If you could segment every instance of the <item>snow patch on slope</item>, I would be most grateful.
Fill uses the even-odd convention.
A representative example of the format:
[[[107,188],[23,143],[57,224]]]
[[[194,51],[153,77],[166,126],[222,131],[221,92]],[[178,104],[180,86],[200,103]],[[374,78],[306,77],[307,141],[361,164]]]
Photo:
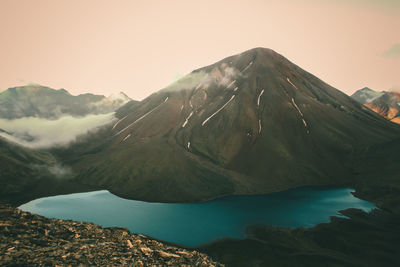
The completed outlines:
[[[210,116],[205,120],[203,121],[202,126],[203,126],[213,117],[226,107],[235,97],[235,95],[231,95],[233,96],[219,109]]]
[[[117,127],[119,123],[123,121],[127,116],[128,115],[125,116],[119,120],[113,125],[112,130],[113,130]]]
[[[287,80],[294,88],[298,89],[290,80],[287,76]]]
[[[263,93],[264,93],[264,88],[259,95],[257,101],[257,105],[259,108],[260,100],[260,99]]]
[[[253,61],[252,61],[243,69],[242,73],[246,71],[246,70],[250,68],[250,67],[253,63]]]
[[[300,115],[302,119],[302,123],[303,123],[305,128],[307,129],[307,133],[309,133],[309,130],[307,128],[307,122],[305,121],[303,113],[301,111],[295,102],[294,98],[291,98],[292,102],[293,105]]]
[[[231,83],[230,82],[226,88],[230,88],[236,81],[237,80],[233,80]]]
[[[122,141],[122,142],[128,139],[131,135],[131,133],[129,133]]]
[[[115,136],[116,136],[123,132],[127,129],[131,127],[133,125],[141,120],[150,114],[155,110],[159,108],[161,104],[157,106],[139,118],[121,130],[114,135]]]
[[[184,128],[187,124],[192,115],[193,115],[193,111],[191,111],[189,115],[186,119],[184,123],[182,124],[182,128]]]

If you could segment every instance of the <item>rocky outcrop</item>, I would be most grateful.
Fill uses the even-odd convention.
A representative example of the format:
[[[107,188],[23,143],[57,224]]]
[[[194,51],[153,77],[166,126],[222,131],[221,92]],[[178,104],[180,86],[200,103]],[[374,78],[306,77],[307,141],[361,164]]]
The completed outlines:
[[[1,265],[8,266],[22,265],[37,266],[75,266],[79,265],[118,266],[122,265],[133,266],[224,266],[214,261],[204,254],[190,250],[171,246],[142,235],[132,234],[125,228],[102,228],[95,224],[54,219],[50,219],[19,210],[7,205],[0,204],[0,259]]]

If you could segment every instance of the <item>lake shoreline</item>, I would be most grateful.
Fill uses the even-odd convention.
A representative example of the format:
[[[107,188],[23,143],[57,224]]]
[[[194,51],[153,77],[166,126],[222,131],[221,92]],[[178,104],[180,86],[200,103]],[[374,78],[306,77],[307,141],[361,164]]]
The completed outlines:
[[[105,190],[55,196],[36,199],[18,207],[19,209],[41,215],[50,218],[90,222],[107,227],[126,227],[133,232],[146,235],[165,242],[186,247],[198,247],[220,239],[228,238],[245,239],[247,228],[256,225],[290,228],[304,227],[310,228],[320,223],[330,222],[332,216],[342,216],[338,211],[349,208],[358,208],[368,211],[376,207],[371,203],[354,197],[352,188],[332,187],[324,187],[305,187],[288,190],[281,192],[262,195],[227,196],[207,202],[195,203],[154,203],[123,199]]]
[[[185,249],[169,245],[146,236],[130,233],[128,229],[119,227],[103,228],[95,224],[78,222],[67,220],[50,219],[37,215],[21,211],[5,204],[0,204],[0,262],[5,265],[80,265],[78,264],[105,266],[129,265],[138,266],[161,265],[167,264],[171,265],[210,266],[224,266],[204,254],[191,249]]]

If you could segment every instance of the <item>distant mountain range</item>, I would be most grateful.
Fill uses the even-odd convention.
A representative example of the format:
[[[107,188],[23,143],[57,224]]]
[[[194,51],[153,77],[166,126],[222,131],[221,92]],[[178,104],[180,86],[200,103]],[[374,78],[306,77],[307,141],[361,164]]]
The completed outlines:
[[[379,92],[371,89],[367,87],[365,87],[361,89],[356,91],[355,93],[351,95],[351,97],[362,104],[370,103],[371,102],[382,95],[383,93],[384,92]]]
[[[85,94],[74,96],[64,89],[55,90],[48,87],[37,85],[28,85],[25,86],[10,88],[0,93],[0,118],[13,119],[25,117],[35,117],[51,119],[56,119],[62,116],[68,115],[75,116],[84,116],[90,114],[102,114],[112,112],[131,100],[128,96],[121,92],[117,95],[113,95],[106,97],[101,95]]]
[[[385,91],[381,92],[375,91],[366,87],[355,92],[351,97],[359,102],[392,122],[400,124],[400,93],[396,92],[387,92]]]

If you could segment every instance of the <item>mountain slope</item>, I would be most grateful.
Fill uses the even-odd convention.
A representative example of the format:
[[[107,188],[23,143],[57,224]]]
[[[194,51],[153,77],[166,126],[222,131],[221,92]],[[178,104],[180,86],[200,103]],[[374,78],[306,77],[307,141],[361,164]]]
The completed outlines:
[[[56,119],[64,115],[81,116],[89,114],[100,114],[112,112],[131,100],[123,93],[116,95],[112,95],[108,98],[101,95],[85,94],[74,96],[70,94],[65,89],[56,90],[46,87],[38,85],[29,85],[25,86],[10,88],[5,91],[0,93],[0,118],[13,119],[24,117],[38,117],[52,119]]]
[[[50,164],[55,163],[55,159],[48,153],[38,151],[30,150],[11,144],[0,138],[0,182],[2,185],[0,189],[0,195],[3,196],[9,193],[17,193],[35,183],[37,179],[39,179],[44,176],[41,172],[41,166],[50,166]]]
[[[353,99],[363,104],[369,103],[373,101],[379,97],[383,94],[383,92],[379,92],[371,89],[367,87],[361,88],[363,89],[358,90],[353,94],[351,96]]]
[[[227,194],[243,194],[266,193],[304,185],[352,184],[353,160],[368,146],[389,141],[399,135],[400,129],[339,91],[303,70],[272,50],[257,48],[222,60],[212,65],[196,70],[164,89],[152,95],[130,108],[123,108],[116,113],[120,120],[104,132],[92,151],[65,158],[65,164],[70,164],[78,175],[76,179],[83,183],[104,187],[121,196],[152,201],[199,201]]]
[[[365,105],[372,110],[389,120],[396,123],[400,124],[400,93],[394,92],[383,92],[383,94],[382,95],[371,102],[366,104]]]

